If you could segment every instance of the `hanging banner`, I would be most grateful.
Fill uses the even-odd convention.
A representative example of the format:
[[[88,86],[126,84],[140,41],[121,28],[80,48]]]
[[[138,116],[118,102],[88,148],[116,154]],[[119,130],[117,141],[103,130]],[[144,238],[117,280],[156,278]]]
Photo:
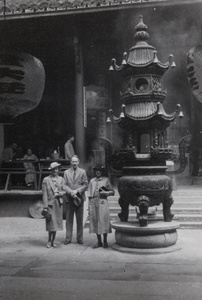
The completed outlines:
[[[29,54],[23,53],[17,53],[13,52],[11,53],[0,53],[0,108],[1,106],[0,115],[0,123],[6,123],[10,121],[17,116],[28,111],[32,110],[37,107],[41,100],[44,89],[45,83],[45,73],[44,68],[40,60]]]
[[[106,114],[107,113],[103,112],[101,113],[100,113],[98,117],[99,119],[98,134],[99,137],[106,137]]]
[[[202,103],[202,46],[198,46],[189,50],[188,54],[187,55],[187,74],[189,83],[192,91],[195,97],[198,101]]]

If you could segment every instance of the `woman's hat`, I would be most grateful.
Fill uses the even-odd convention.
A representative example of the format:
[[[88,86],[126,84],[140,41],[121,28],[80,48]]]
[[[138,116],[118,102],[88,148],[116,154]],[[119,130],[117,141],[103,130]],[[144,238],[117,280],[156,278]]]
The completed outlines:
[[[60,166],[62,164],[56,163],[58,162],[55,162],[51,163],[49,168],[47,169],[51,170],[56,168]]]
[[[10,146],[14,149],[17,150],[18,147],[16,143],[14,143]]]
[[[93,169],[96,170],[104,171],[105,169],[105,167],[104,166],[100,164],[96,164]]]

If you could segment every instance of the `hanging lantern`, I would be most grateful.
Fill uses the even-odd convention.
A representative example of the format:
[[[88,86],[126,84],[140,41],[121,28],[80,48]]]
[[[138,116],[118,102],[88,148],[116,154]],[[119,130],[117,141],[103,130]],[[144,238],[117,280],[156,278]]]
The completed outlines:
[[[45,81],[45,73],[44,68],[40,60],[29,54],[23,53],[8,52],[6,53],[0,53],[0,104],[1,108],[0,113],[0,123],[6,123],[11,122],[15,117],[21,114],[32,110],[37,107],[41,100],[44,89]]]

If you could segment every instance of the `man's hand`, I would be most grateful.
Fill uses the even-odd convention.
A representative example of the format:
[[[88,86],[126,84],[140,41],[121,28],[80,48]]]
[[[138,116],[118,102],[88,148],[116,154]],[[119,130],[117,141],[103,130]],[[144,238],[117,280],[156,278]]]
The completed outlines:
[[[71,197],[75,198],[78,192],[77,190],[73,190],[71,193]]]
[[[56,194],[55,192],[55,197],[62,197],[64,195],[62,193],[58,192]]]

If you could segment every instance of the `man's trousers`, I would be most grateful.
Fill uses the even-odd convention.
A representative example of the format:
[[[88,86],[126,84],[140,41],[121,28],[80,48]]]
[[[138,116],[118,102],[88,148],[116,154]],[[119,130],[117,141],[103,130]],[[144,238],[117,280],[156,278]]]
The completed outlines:
[[[77,230],[77,242],[83,242],[83,203],[78,207],[75,206],[71,200],[70,202],[66,202],[66,237],[67,241],[71,242],[72,238],[73,228],[74,212],[76,216]]]

